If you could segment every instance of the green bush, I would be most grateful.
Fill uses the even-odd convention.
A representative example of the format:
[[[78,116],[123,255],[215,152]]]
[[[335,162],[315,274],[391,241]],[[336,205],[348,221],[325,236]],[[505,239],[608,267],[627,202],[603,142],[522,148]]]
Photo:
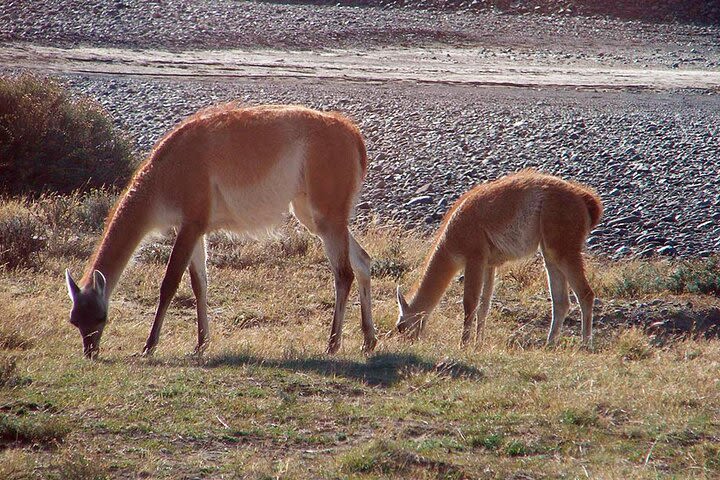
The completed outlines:
[[[716,256],[694,262],[685,262],[676,267],[671,273],[668,279],[669,286],[669,290],[675,293],[680,293],[687,292],[695,294],[711,294],[716,296],[720,296],[720,256]]]
[[[61,86],[50,80],[29,75],[17,77],[0,77],[0,180],[0,194],[12,195],[53,191],[68,193],[77,189],[87,189],[110,185],[118,186],[126,184],[134,168],[134,162],[131,143],[127,136],[114,127],[107,113],[96,103],[87,99],[75,99]]]

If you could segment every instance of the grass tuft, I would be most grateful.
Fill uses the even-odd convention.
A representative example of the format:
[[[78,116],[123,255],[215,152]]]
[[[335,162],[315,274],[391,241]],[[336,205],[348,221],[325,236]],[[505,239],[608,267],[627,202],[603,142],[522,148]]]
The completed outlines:
[[[0,388],[9,388],[26,385],[29,383],[29,379],[21,376],[17,368],[17,359],[14,357],[4,355],[0,355]]]
[[[575,408],[565,410],[561,413],[560,422],[564,424],[569,424],[579,426],[592,426],[597,424],[598,420],[598,415],[596,411],[581,409],[573,409]]]
[[[644,360],[652,357],[655,351],[650,342],[649,338],[640,330],[636,328],[632,328],[621,333],[617,342],[617,352],[621,359],[629,361],[633,361]]]
[[[496,433],[484,435],[471,435],[467,437],[467,442],[470,447],[482,447],[488,450],[498,450],[501,446],[503,442],[504,438],[502,434]]]
[[[382,251],[374,257],[371,266],[371,275],[375,278],[389,278],[397,282],[398,280],[410,270],[410,266],[403,253],[402,244],[399,237],[391,237]]]
[[[374,440],[367,445],[348,452],[341,457],[340,462],[341,471],[348,473],[399,474],[412,476],[412,472],[421,471],[429,471],[435,473],[434,478],[453,479],[467,478],[466,474],[458,466],[444,461],[436,460],[420,455],[402,447],[399,443],[385,440]]]
[[[604,288],[605,292],[611,297],[630,298],[636,297],[644,294],[657,292],[665,289],[667,280],[667,265],[660,263],[641,262],[633,261],[619,264],[619,268],[615,268],[613,277]]]
[[[505,448],[505,453],[510,456],[524,456],[532,454],[532,449],[524,443],[518,440],[513,440],[507,444]]]
[[[32,348],[34,344],[33,339],[29,337],[22,324],[20,323],[22,319],[6,319],[6,323],[0,324],[0,350],[26,350]]]

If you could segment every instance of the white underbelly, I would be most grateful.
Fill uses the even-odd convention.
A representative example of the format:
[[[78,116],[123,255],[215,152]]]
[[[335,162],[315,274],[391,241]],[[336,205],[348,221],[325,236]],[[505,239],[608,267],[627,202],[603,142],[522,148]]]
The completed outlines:
[[[297,143],[259,182],[252,184],[242,184],[242,172],[238,172],[239,182],[235,179],[212,178],[213,203],[210,216],[209,230],[225,229],[240,232],[250,232],[264,229],[274,226],[282,220],[282,215],[289,210],[289,204],[297,194],[302,182],[303,167],[306,150],[305,145]]]
[[[498,231],[485,231],[492,246],[490,263],[499,265],[505,262],[525,257],[530,255],[537,251],[540,243],[540,212],[542,204],[542,199],[540,195],[534,195],[529,198],[517,209],[513,218],[504,228]]]

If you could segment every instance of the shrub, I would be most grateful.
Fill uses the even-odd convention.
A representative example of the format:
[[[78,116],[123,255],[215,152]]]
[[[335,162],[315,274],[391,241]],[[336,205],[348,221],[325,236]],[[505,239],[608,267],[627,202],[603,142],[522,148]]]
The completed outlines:
[[[91,255],[94,246],[97,240],[97,235],[102,229],[104,225],[104,220],[117,198],[116,192],[112,190],[98,189],[93,189],[86,192],[76,191],[67,195],[50,192],[41,194],[39,198],[33,202],[34,209],[42,222],[52,234],[48,237],[47,256],[52,257],[70,257],[84,259]]]
[[[110,192],[100,189],[93,189],[88,192],[84,193],[81,198],[80,207],[76,212],[77,224],[93,231],[100,231],[103,229],[106,217],[116,201],[117,196]]]
[[[125,185],[134,168],[131,144],[127,136],[114,128],[108,114],[96,103],[87,99],[73,99],[64,88],[50,80],[29,75],[17,77],[0,77],[0,179],[0,194],[16,195],[50,190],[67,193],[80,188],[95,188],[105,185]]]
[[[38,253],[46,246],[45,228],[38,218],[37,214],[31,210],[26,203],[17,201],[0,202],[0,268],[14,269],[34,266],[38,258]]]
[[[716,296],[720,296],[720,257],[713,257],[695,262],[685,262],[676,267],[669,276],[668,281],[668,286],[669,290],[675,293],[682,293],[686,291],[690,293],[699,294],[712,294]]]

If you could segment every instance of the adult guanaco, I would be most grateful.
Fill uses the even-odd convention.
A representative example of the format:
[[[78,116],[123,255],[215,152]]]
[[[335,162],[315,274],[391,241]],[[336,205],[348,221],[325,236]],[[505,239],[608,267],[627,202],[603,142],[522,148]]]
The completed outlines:
[[[354,277],[358,280],[365,351],[371,351],[377,342],[371,312],[370,258],[348,230],[348,222],[367,168],[367,157],[363,139],[357,126],[339,113],[325,113],[298,106],[261,106],[244,108],[233,104],[225,104],[200,111],[183,121],[156,144],[148,158],[139,168],[108,218],[103,235],[78,286],[66,270],[67,287],[73,303],[69,321],[81,331],[85,357],[97,356],[101,336],[107,321],[109,299],[122,273],[142,239],[150,231],[176,227],[177,235],[162,283],[153,325],[143,350],[144,355],[151,355],[157,346],[164,315],[187,267],[197,303],[198,339],[196,353],[201,354],[208,342],[207,286],[205,234],[220,229],[244,232],[266,229],[276,223],[289,208],[307,229],[321,238],[334,276],[335,302],[328,352],[335,353],[340,349],[343,320],[350,288]]]
[[[470,341],[473,321],[477,321],[476,342],[482,341],[485,319],[489,310],[493,293],[496,268],[508,261],[528,256],[540,249],[544,259],[552,301],[552,319],[547,344],[551,345],[557,340],[569,309],[568,282],[578,299],[582,315],[582,340],[585,346],[592,347],[592,313],[594,293],[587,281],[581,253],[588,234],[599,222],[603,209],[599,196],[589,187],[527,169],[491,182],[476,186],[458,199],[444,217],[410,302],[406,302],[398,286],[397,293],[399,316],[396,326],[401,333],[407,330],[415,336],[419,335],[427,317],[439,302],[449,283],[459,270],[464,268],[464,323],[461,343],[465,345]]]

